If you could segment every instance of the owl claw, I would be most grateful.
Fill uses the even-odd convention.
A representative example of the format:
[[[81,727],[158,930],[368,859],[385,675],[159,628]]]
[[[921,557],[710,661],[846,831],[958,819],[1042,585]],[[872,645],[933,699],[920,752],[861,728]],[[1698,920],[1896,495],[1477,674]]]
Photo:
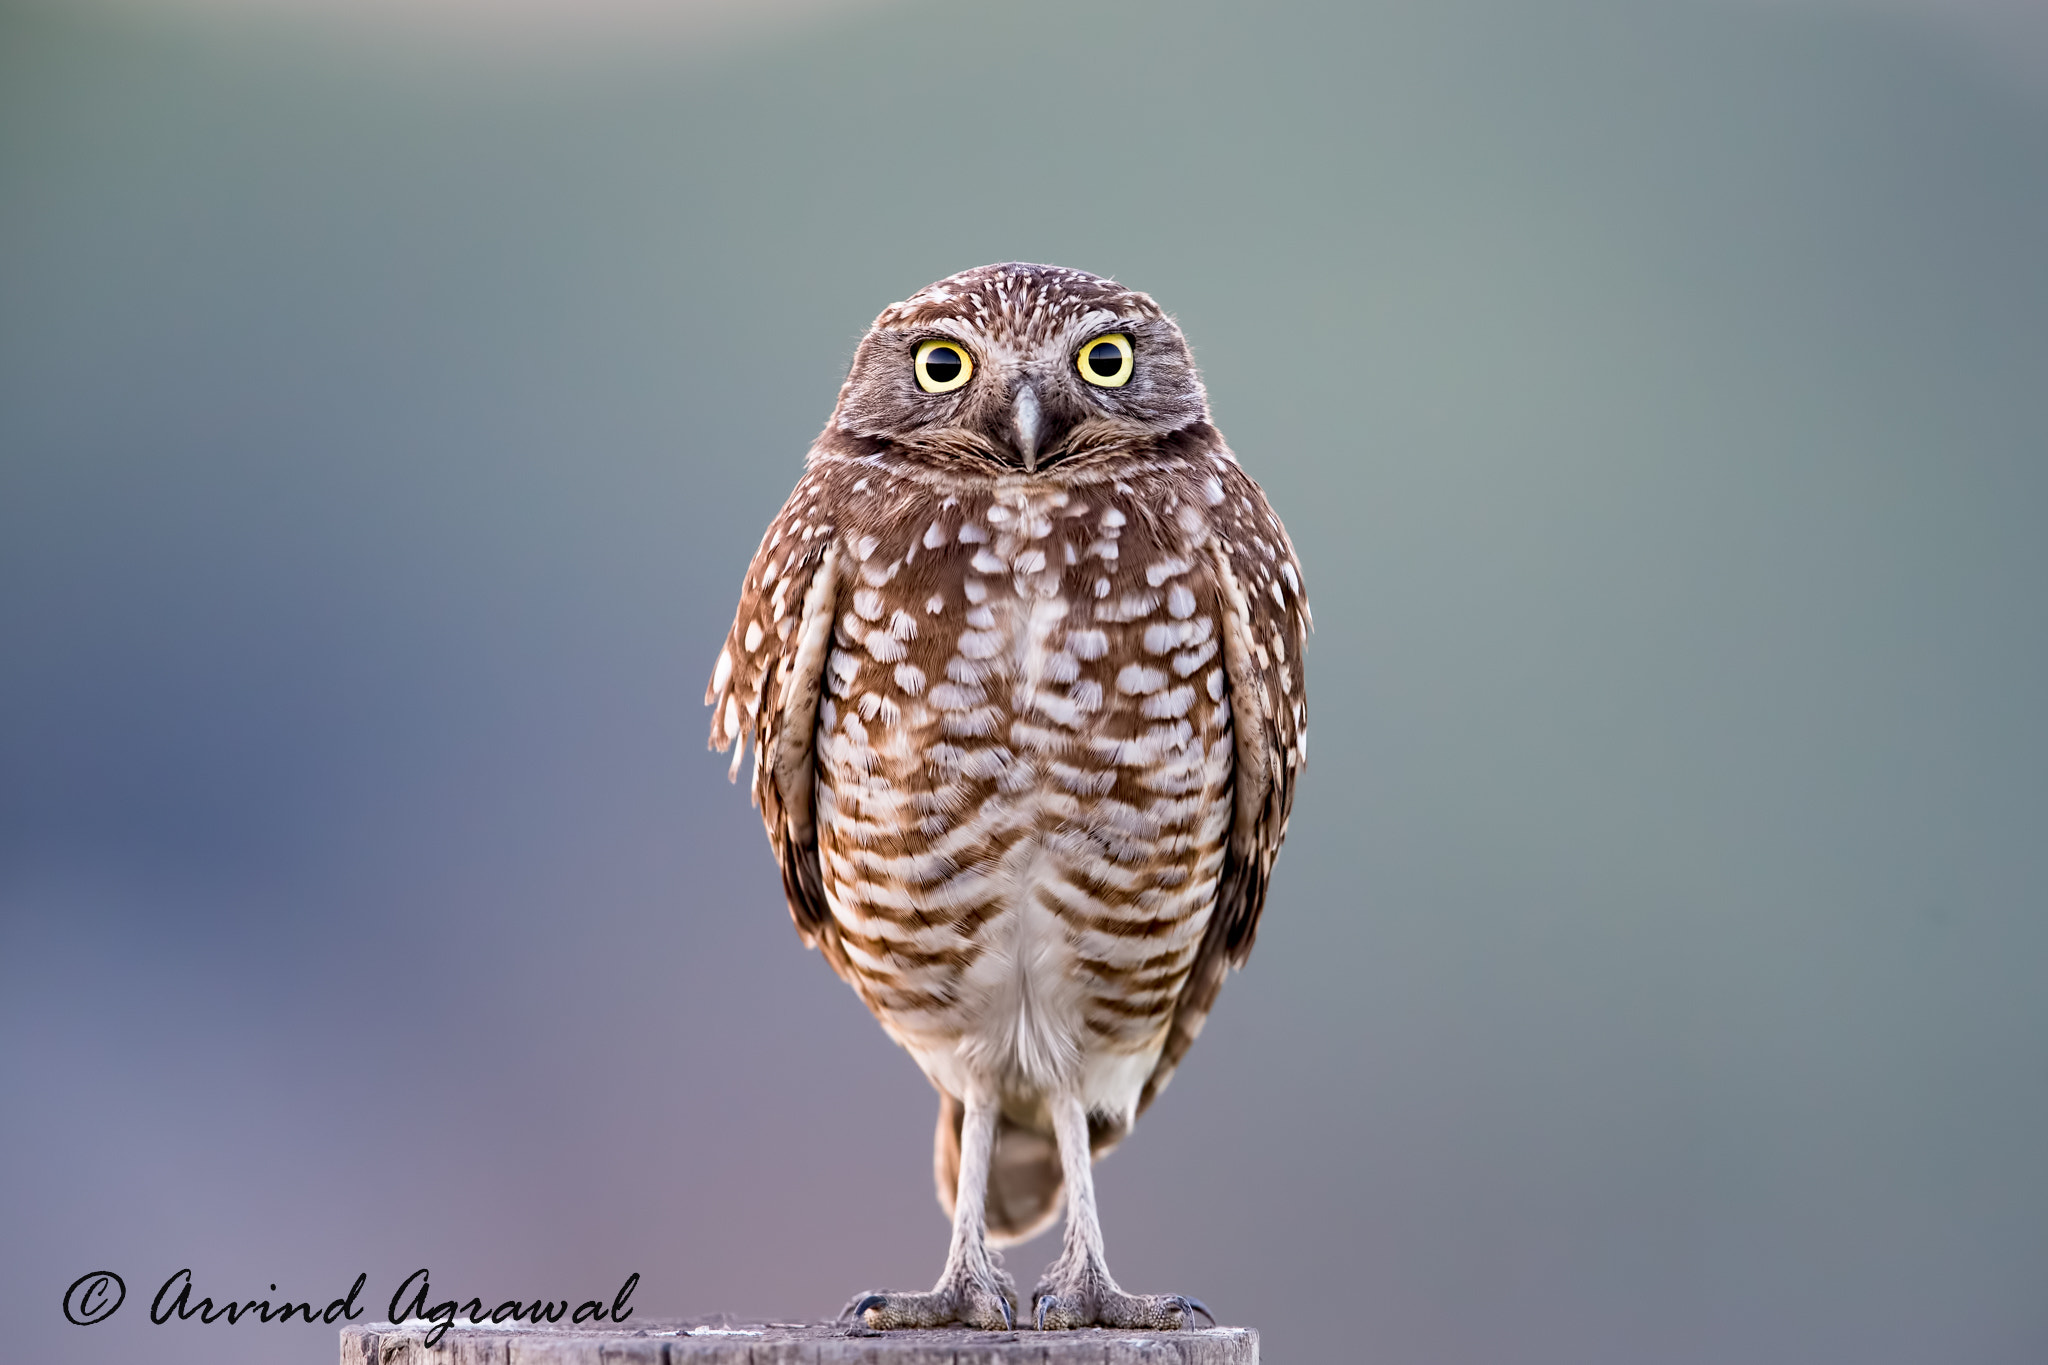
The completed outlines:
[[[840,1314],[837,1321],[851,1320],[854,1327],[884,1331],[941,1327],[953,1323],[989,1331],[1016,1331],[1016,1313],[1008,1298],[1009,1288],[1006,1281],[993,1286],[977,1286],[972,1283],[945,1284],[929,1292],[866,1293],[853,1299]]]
[[[1043,1285],[1033,1293],[1035,1326],[1042,1332],[1094,1326],[1159,1331],[1196,1330],[1198,1314],[1213,1326],[1218,1321],[1203,1301],[1182,1295],[1132,1296],[1112,1286],[1084,1281],[1067,1285],[1065,1298]]]
[[[887,1302],[885,1295],[869,1293],[854,1298],[842,1311],[837,1320],[842,1321],[850,1320],[860,1324],[867,1309],[885,1306]]]

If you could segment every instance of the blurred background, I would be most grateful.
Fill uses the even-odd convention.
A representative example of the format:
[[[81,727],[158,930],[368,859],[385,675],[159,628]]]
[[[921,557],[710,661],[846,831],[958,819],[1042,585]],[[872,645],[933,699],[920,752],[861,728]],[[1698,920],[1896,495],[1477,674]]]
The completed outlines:
[[[2048,32],[2036,5],[1448,0],[1439,3],[657,4],[653,0],[9,2],[0,19],[0,1355],[44,1362],[328,1362],[331,1328],[147,1323],[148,1297],[181,1266],[214,1298],[335,1298],[363,1271],[370,1317],[422,1265],[440,1296],[607,1298],[635,1270],[641,1314],[820,1317],[862,1288],[928,1285],[947,1239],[930,1184],[931,1089],[791,929],[757,817],[703,745],[702,693],[748,557],[829,410],[854,342],[881,307],[960,267],[1019,257],[1112,273],[1175,310],[1204,365],[1219,423],[1290,524],[1315,600],[1312,758],[1258,948],[1170,1091],[1099,1175],[1112,1266],[1127,1287],[1201,1295],[1281,1362],[2025,1362],[2048,1360]],[[101,1267],[127,1277],[129,1304],[97,1328],[64,1323],[64,1286]],[[1026,1284],[1057,1251],[1050,1236],[1009,1255]]]

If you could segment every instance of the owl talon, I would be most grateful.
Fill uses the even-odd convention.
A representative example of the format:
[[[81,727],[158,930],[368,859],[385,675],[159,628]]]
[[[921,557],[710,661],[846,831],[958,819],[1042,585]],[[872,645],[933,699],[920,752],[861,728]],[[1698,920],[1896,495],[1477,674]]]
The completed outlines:
[[[885,1296],[877,1293],[867,1293],[862,1295],[855,1296],[840,1313],[835,1321],[851,1321],[861,1324],[867,1309],[886,1306],[887,1300]]]
[[[1008,1281],[979,1282],[964,1277],[927,1292],[868,1293],[854,1298],[839,1317],[850,1318],[856,1327],[882,1331],[937,1328],[955,1324],[986,1331],[1015,1331],[1016,1313],[1010,1301]]]
[[[1058,1331],[1097,1327],[1158,1331],[1197,1330],[1197,1314],[1214,1326],[1216,1318],[1202,1301],[1181,1295],[1131,1295],[1116,1287],[1099,1266],[1077,1272],[1063,1269],[1051,1272],[1034,1292],[1035,1324],[1040,1331]]]

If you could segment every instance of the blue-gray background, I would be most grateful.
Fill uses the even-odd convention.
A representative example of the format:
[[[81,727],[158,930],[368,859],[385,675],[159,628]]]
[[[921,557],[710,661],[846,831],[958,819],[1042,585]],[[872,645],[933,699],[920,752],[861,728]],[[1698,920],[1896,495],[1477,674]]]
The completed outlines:
[[[745,561],[828,410],[853,342],[879,307],[958,267],[1017,257],[1111,272],[1176,310],[1205,367],[1219,421],[1294,530],[1315,600],[1313,757],[1258,948],[1170,1092],[1100,1174],[1112,1266],[1129,1287],[1200,1294],[1285,1362],[2042,1362],[2048,1345],[2048,99],[2020,62],[1892,12],[1727,3],[1159,4],[841,7],[738,36],[479,51],[198,12],[12,6],[0,12],[0,1320],[9,1359],[324,1362],[329,1329],[146,1324],[146,1298],[182,1265],[215,1297],[331,1297],[366,1270],[373,1316],[410,1269],[465,1297],[604,1296],[635,1270],[644,1314],[820,1315],[860,1288],[928,1284],[946,1240],[928,1178],[932,1092],[790,928],[756,818],[704,747],[700,697]],[[130,1304],[100,1328],[62,1323],[63,1286],[101,1266],[128,1277]],[[1010,1255],[1026,1282],[1054,1252],[1051,1238]]]

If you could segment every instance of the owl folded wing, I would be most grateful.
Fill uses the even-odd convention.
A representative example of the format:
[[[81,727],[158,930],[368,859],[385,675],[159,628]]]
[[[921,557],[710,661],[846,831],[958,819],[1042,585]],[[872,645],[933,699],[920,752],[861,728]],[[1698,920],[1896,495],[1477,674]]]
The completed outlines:
[[[769,528],[747,572],[736,617],[706,693],[706,703],[714,708],[709,745],[718,751],[733,750],[730,774],[736,778],[750,738],[756,751],[752,791],[778,861],[791,914],[806,944],[814,947],[830,920],[821,877],[813,805],[814,736],[826,655],[831,642],[839,582],[838,554],[829,527],[807,526],[802,515],[804,485]]]

